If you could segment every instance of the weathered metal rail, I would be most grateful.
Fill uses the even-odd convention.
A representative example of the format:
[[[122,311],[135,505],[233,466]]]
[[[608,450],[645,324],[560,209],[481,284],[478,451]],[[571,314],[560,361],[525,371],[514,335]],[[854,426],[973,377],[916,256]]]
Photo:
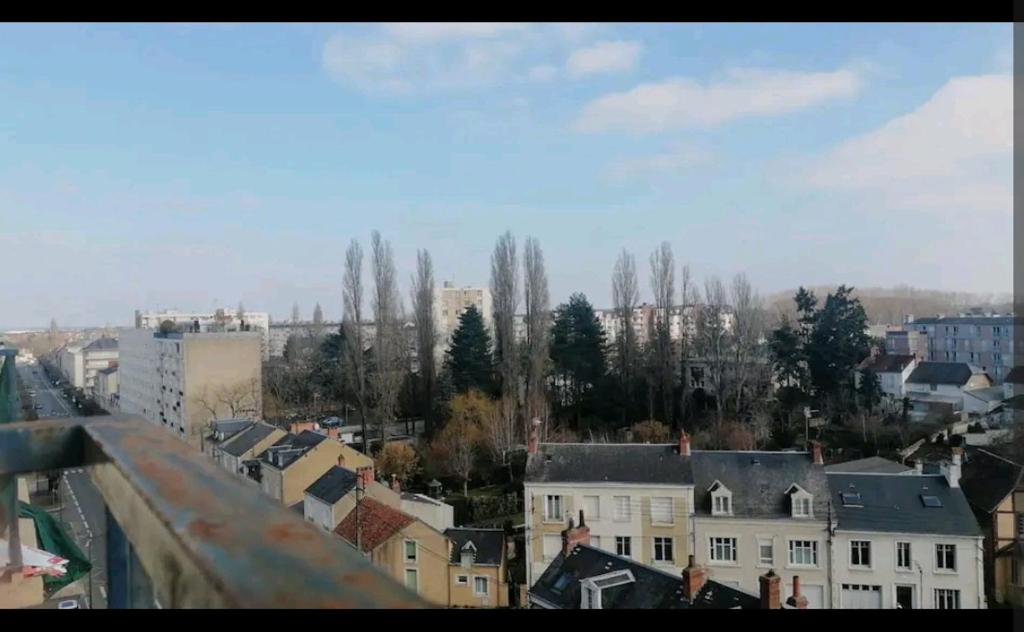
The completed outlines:
[[[157,426],[133,416],[108,416],[0,424],[0,476],[86,465],[111,514],[131,544],[163,608],[394,608],[427,607],[423,600],[373,566],[353,548],[277,504]]]

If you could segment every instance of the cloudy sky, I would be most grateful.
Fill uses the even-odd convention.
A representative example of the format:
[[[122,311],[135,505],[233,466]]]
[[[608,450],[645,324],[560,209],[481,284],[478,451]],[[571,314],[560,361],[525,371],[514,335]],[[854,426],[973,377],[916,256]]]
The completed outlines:
[[[648,299],[646,256],[664,239],[697,276],[746,274],[765,293],[808,284],[896,285],[983,292],[1011,291],[1011,25],[642,25],[438,23],[370,25],[0,25],[0,244],[7,260],[0,328],[45,325],[129,324],[135,308],[203,309],[238,304],[286,319],[295,300],[307,318],[318,300],[330,318],[339,316],[343,249],[353,237],[366,242],[375,227],[392,242],[405,288],[419,247],[431,250],[438,278],[468,285],[488,283],[489,253],[499,232],[538,236],[546,255],[553,302],[581,290],[599,307],[610,303],[610,270],[622,247],[636,253]]]

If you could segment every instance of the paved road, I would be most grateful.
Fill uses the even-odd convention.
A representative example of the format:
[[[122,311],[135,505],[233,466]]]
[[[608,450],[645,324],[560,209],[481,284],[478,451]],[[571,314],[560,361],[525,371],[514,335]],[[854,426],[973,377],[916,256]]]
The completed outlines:
[[[59,509],[52,512],[55,518],[67,525],[68,530],[82,551],[89,557],[93,567],[91,574],[91,596],[90,593],[90,577],[82,578],[83,590],[89,607],[106,608],[106,533],[105,504],[99,492],[91,481],[87,472],[82,467],[64,470],[59,488]],[[66,417],[75,415],[73,404],[65,400],[63,393],[52,385],[39,365],[19,366],[25,387],[36,390],[35,402],[42,406],[37,412],[41,418]]]

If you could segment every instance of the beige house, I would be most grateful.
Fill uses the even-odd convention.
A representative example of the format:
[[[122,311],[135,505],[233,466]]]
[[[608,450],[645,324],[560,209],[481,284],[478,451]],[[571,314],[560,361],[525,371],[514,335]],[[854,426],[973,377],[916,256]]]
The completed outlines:
[[[449,555],[448,540],[444,535],[416,518],[371,498],[362,498],[357,511],[350,512],[335,529],[335,533],[369,556],[371,562],[429,602],[442,607],[450,603],[450,586],[448,582]]]
[[[333,530],[354,508],[358,498],[372,498],[394,509],[401,509],[400,496],[387,486],[373,480],[374,473],[372,460],[358,453],[365,460],[361,461],[354,459],[342,466],[332,466],[316,480],[304,490],[303,513],[306,520],[312,522],[329,531]]]
[[[287,434],[283,430],[262,422],[256,422],[218,443],[213,441],[208,442],[214,459],[225,469],[236,474],[245,474],[243,463],[257,459],[271,446]]]
[[[449,542],[449,568],[448,577],[450,596],[449,605],[456,607],[507,607],[509,603],[509,594],[506,539],[503,529],[451,528],[444,532]]]
[[[259,459],[259,481],[263,492],[290,508],[302,502],[305,490],[326,471],[340,463],[355,463],[359,459],[369,459],[341,443],[310,431],[304,431],[297,435],[287,434],[265,450]]]

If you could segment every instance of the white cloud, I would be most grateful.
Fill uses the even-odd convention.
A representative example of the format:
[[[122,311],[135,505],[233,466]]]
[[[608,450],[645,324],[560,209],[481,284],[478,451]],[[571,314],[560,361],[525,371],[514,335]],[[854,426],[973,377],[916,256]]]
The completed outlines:
[[[570,75],[576,77],[600,73],[626,71],[633,68],[641,53],[642,46],[639,42],[631,41],[602,41],[583,48],[578,49],[571,54],[566,65]]]
[[[1012,201],[1011,174],[1011,156],[1013,140],[1012,111],[1013,106],[1012,79],[1010,75],[984,75],[950,79],[925,103],[913,111],[890,121],[876,130],[844,142],[829,151],[801,173],[801,180],[813,187],[876,193],[887,208],[912,209],[960,209],[966,211],[992,210],[1009,213]]]
[[[529,81],[540,82],[544,82],[552,80],[557,76],[559,71],[556,66],[548,64],[535,66],[528,71],[527,78]]]
[[[852,69],[842,69],[831,72],[806,72],[747,68],[728,71],[726,80],[706,85],[689,78],[672,78],[659,82],[642,84],[628,91],[605,95],[586,105],[576,123],[577,130],[585,132],[619,130],[650,133],[685,129],[710,127],[741,117],[778,115],[803,109],[830,101],[857,95],[863,84],[861,76]]]
[[[708,149],[685,143],[678,143],[669,150],[662,153],[647,156],[626,158],[611,164],[606,171],[606,175],[610,181],[617,183],[652,176],[670,176],[712,162],[713,154]]]
[[[383,30],[398,40],[416,43],[432,43],[445,40],[454,40],[478,38],[491,38],[511,32],[522,31],[530,26],[523,23],[484,23],[454,22],[452,23],[391,23],[383,25]]]

